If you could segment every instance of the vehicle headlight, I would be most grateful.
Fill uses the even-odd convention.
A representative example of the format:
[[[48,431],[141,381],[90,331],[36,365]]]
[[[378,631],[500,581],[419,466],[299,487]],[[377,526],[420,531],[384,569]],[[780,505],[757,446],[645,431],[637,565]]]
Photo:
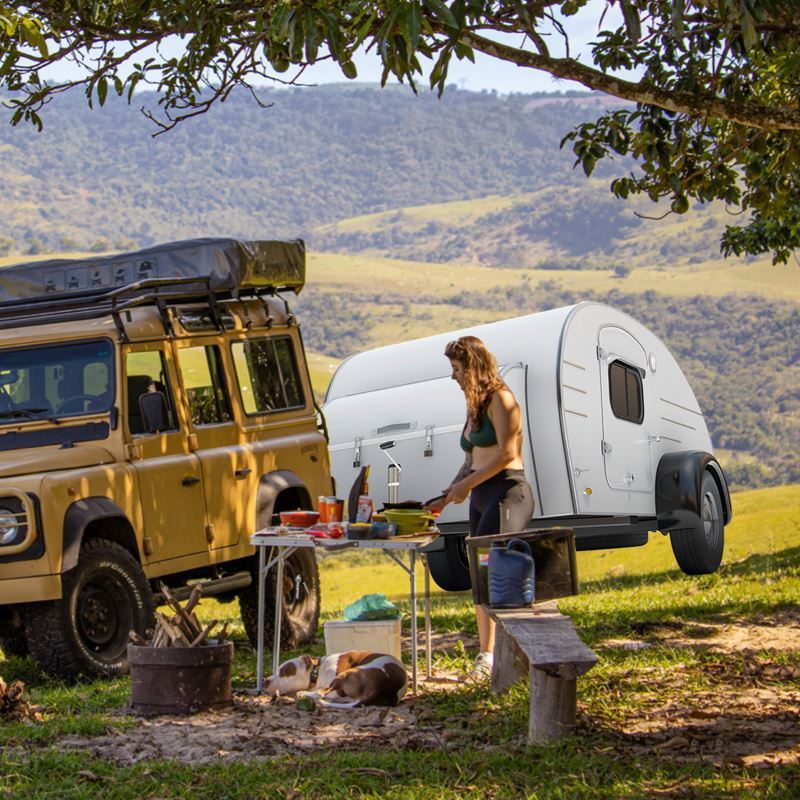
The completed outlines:
[[[17,536],[19,529],[19,524],[17,515],[7,508],[0,507],[0,545],[7,545],[13,543]]]

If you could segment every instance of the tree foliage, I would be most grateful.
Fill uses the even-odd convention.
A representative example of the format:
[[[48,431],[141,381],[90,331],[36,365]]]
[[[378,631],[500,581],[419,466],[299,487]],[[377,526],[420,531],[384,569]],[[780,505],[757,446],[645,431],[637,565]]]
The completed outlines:
[[[556,0],[380,0],[373,2],[323,0],[205,3],[194,0],[75,0],[69,3],[0,4],[0,86],[10,90],[11,122],[27,120],[40,127],[42,108],[55,93],[81,85],[90,104],[104,105],[110,91],[131,99],[135,88],[149,86],[159,92],[160,113],[152,118],[165,130],[227,98],[236,86],[254,87],[262,79],[299,83],[308,64],[331,58],[348,78],[355,77],[354,53],[364,47],[382,62],[384,84],[391,76],[416,88],[424,74],[433,88],[443,91],[452,59],[474,59],[476,52],[579,83],[635,103],[577,127],[564,138],[588,175],[601,159],[634,155],[639,169],[613,181],[612,191],[622,198],[642,192],[654,200],[669,198],[672,214],[686,213],[692,200],[721,199],[742,216],[742,224],[729,226],[721,239],[724,253],[773,253],[774,261],[784,262],[800,242],[800,22],[796,0]],[[571,54],[563,19],[578,14],[597,14],[598,33],[587,64]],[[47,67],[69,61],[78,67],[75,79],[47,83]],[[613,6],[622,11],[623,24],[605,27],[605,14]],[[183,46],[175,56],[165,44],[176,36]]]

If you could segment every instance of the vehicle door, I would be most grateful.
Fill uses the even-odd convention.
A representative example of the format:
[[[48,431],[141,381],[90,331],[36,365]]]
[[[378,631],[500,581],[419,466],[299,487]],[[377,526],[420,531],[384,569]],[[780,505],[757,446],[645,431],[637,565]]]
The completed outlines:
[[[124,383],[126,396],[124,409],[128,455],[137,477],[145,542],[145,553],[151,561],[161,561],[207,552],[205,511],[200,460],[188,447],[188,431],[181,429],[175,402],[174,381],[169,365],[169,355],[159,343],[131,344],[125,348]],[[162,392],[166,403],[167,413],[164,430],[148,433],[139,398],[150,392]]]
[[[600,444],[603,453],[606,479],[611,488],[628,492],[653,494],[653,473],[650,455],[649,431],[646,423],[644,382],[648,374],[645,351],[636,339],[626,331],[616,326],[607,326],[600,329],[598,340],[598,356],[602,402],[603,437]]]
[[[239,440],[239,431],[232,414],[229,388],[226,384],[220,340],[210,339],[176,342],[179,374],[188,409],[191,448],[200,459],[207,516],[209,545],[212,550],[233,546],[248,534],[247,511],[247,498],[249,493],[255,490],[253,468],[248,462],[247,450]]]

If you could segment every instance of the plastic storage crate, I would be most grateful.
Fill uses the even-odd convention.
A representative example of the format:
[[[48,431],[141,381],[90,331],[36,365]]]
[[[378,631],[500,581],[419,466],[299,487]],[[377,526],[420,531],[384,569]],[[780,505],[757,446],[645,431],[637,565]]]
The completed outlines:
[[[389,620],[350,621],[328,621],[324,623],[324,633],[326,654],[338,653],[353,650],[364,650],[401,657],[401,619],[391,619]]]

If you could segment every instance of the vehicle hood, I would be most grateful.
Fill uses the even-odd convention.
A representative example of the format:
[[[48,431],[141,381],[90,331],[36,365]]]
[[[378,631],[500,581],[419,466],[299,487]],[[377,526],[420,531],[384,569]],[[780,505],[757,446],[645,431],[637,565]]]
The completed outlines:
[[[82,446],[62,449],[41,449],[24,453],[17,451],[10,451],[6,453],[0,453],[0,478],[39,473],[83,468],[107,463],[111,463],[115,460],[111,453],[103,448],[95,446]]]

